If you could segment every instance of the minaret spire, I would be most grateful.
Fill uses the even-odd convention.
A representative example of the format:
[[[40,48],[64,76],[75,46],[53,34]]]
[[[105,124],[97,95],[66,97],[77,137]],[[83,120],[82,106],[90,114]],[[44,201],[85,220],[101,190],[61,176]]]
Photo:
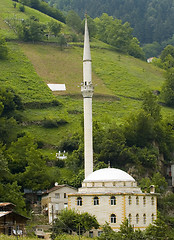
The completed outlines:
[[[87,23],[87,16],[85,19],[85,29],[84,42],[83,63],[83,81],[81,87],[81,91],[83,96],[84,110],[84,156],[85,174],[85,178],[91,173],[93,172],[93,147],[92,126],[92,98],[93,94],[92,75],[92,65],[90,49],[89,36],[88,28]]]

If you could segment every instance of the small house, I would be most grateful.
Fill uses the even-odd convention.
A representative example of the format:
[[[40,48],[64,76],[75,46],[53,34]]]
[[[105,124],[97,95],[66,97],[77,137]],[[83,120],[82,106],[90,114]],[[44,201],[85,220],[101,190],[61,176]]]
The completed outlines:
[[[52,188],[46,191],[43,195],[41,201],[42,213],[48,216],[48,220],[51,224],[53,220],[57,218],[58,213],[62,210],[68,207],[68,194],[72,194],[77,192],[77,189],[67,185],[59,185],[56,183],[55,182],[55,186]]]
[[[13,235],[24,235],[25,233],[25,228],[28,218],[19,214],[15,212],[14,211],[15,205],[11,203],[0,203],[0,234]]]

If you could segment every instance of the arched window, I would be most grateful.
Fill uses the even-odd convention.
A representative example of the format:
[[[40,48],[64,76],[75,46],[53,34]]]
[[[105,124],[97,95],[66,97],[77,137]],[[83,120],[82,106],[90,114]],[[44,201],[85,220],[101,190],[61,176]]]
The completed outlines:
[[[130,213],[128,216],[128,221],[130,225],[132,221],[132,215]]]
[[[78,206],[82,206],[82,199],[83,198],[79,197],[77,199],[77,204]]]
[[[151,200],[151,204],[154,205],[154,197],[152,197]]]
[[[136,214],[136,222],[138,225],[139,221],[139,214]]]
[[[136,205],[139,205],[139,197],[137,195],[136,200]]]
[[[99,205],[99,198],[98,197],[94,197],[94,205]]]
[[[111,196],[111,205],[116,205],[116,200],[115,196]]]
[[[132,199],[130,195],[128,198],[128,202],[130,206],[132,203]]]
[[[115,214],[111,214],[111,223],[116,223],[116,215]]]
[[[152,213],[151,218],[152,224],[154,221],[154,214]]]
[[[146,214],[144,214],[143,217],[143,223],[146,224]]]
[[[146,205],[146,197],[143,197],[143,205]]]

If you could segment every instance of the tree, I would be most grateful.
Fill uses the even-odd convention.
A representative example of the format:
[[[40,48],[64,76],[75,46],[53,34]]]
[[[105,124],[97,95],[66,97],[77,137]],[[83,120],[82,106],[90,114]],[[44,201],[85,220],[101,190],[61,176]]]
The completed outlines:
[[[147,191],[148,193],[150,190],[150,186],[153,185],[155,186],[155,191],[158,193],[164,193],[166,191],[167,187],[167,183],[164,177],[158,172],[156,174],[155,172],[151,178],[145,177],[147,178],[142,178],[140,181],[140,186],[142,189]]]
[[[66,20],[67,25],[71,27],[72,29],[78,33],[81,33],[82,31],[82,22],[78,14],[72,10],[70,10],[67,15]]]
[[[16,206],[15,210],[19,213],[22,214],[26,214],[25,203],[25,201],[23,197],[23,193],[21,191],[21,187],[17,184],[16,180],[15,182],[4,184],[0,183],[0,201],[3,202],[10,202],[16,205]]]
[[[154,138],[154,124],[155,122],[151,115],[142,110],[140,112],[135,115],[135,114],[130,117],[129,118],[126,123],[124,128],[124,132],[128,146],[132,146],[135,145],[138,147],[144,147],[151,143],[153,143],[152,142]]]
[[[19,38],[26,42],[31,41],[35,42],[36,41],[41,41],[45,35],[44,31],[46,27],[45,25],[40,23],[39,20],[34,17],[30,17],[29,19],[23,20],[20,22],[22,23],[17,26],[17,31]]]
[[[155,96],[150,90],[145,92],[144,92],[142,96],[143,97],[143,101],[142,106],[143,110],[145,111],[152,116],[154,120],[159,121],[161,118],[161,112],[160,114],[161,108],[157,101],[157,96]]]
[[[136,57],[134,58],[138,58],[144,60],[145,60],[145,54],[143,50],[140,46],[140,44],[137,38],[133,37],[129,44],[128,51],[129,55]]]
[[[0,35],[0,59],[6,59],[8,55],[8,49],[7,44],[4,37]]]
[[[56,236],[64,232],[66,233],[70,233],[75,232],[78,234],[82,234],[89,230],[93,228],[97,229],[99,226],[99,225],[95,217],[87,213],[81,213],[81,214],[72,210],[64,209],[66,210],[61,211],[61,212],[58,216],[58,218],[54,221],[52,229],[52,239],[55,239]],[[80,229],[80,233],[79,231]]]
[[[162,89],[162,92],[164,100],[167,105],[167,106],[172,107],[174,107],[174,68],[169,69],[166,73],[166,79]]]
[[[110,240],[117,240],[117,239],[119,240],[121,236],[120,234],[115,232],[109,225],[107,222],[102,226],[102,232],[101,236],[100,236],[96,239],[101,240],[107,240],[105,239]]]
[[[146,239],[152,240],[153,239],[158,239],[163,240],[170,239],[168,240],[172,239],[171,240],[174,238],[172,237],[171,236],[171,229],[167,225],[164,220],[162,216],[160,215],[158,215],[158,217],[153,224],[154,225],[150,224],[149,226],[145,231],[145,232]]]
[[[61,24],[57,23],[57,22],[52,20],[52,21],[48,23],[49,28],[51,33],[54,34],[55,37],[57,37],[58,33],[60,33],[62,25],[61,27]]]
[[[62,34],[58,37],[58,41],[57,41],[60,47],[60,48],[62,52],[64,48],[67,44],[65,36]]]

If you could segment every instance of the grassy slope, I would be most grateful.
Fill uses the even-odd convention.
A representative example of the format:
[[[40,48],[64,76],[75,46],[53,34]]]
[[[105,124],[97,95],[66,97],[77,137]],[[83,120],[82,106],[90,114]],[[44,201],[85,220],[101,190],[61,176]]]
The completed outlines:
[[[39,140],[57,146],[63,137],[80,130],[82,116],[83,106],[80,90],[80,84],[82,80],[82,46],[70,47],[62,51],[54,44],[49,45],[45,44],[9,43],[10,52],[8,61],[0,62],[1,75],[0,80],[2,85],[10,86],[16,89],[25,102],[40,101],[45,101],[53,99],[53,95],[47,87],[45,83],[65,83],[67,88],[66,93],[55,93],[55,97],[63,103],[63,107],[53,107],[45,109],[26,109],[24,112],[24,121],[35,121],[42,120],[47,117],[59,119],[64,118],[70,123],[57,129],[46,129],[36,124],[32,124],[28,126],[23,126],[23,130],[30,132]],[[122,123],[124,119],[131,113],[137,111],[140,107],[141,101],[137,100],[140,96],[142,91],[149,89],[156,90],[160,90],[164,80],[161,70],[155,67],[137,59],[111,51],[109,46],[97,42],[92,42],[93,76],[93,82],[95,87],[95,91],[93,101],[93,119],[100,121],[104,126],[113,122]],[[49,22],[51,18],[37,11],[26,7],[26,13],[19,12],[18,7],[15,9],[11,0],[0,0],[1,9],[4,11],[0,13],[0,32],[4,32],[13,39],[15,36],[13,32],[2,20],[6,18],[25,18],[31,15],[39,17],[42,22]],[[173,114],[173,110],[165,108],[162,112],[167,115]],[[76,110],[79,114],[73,114],[71,110]],[[63,31],[69,31],[65,26]],[[117,97],[120,98],[119,102]]]

